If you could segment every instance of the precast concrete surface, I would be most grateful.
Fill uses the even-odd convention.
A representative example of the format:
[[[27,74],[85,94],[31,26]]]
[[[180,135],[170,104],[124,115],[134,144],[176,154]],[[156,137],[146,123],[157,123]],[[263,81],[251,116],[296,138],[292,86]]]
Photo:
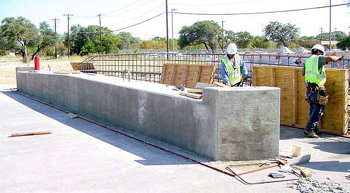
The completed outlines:
[[[142,143],[78,118],[72,119],[63,112],[8,90],[4,89],[0,93],[0,192],[151,192],[290,192],[300,192],[292,187],[290,182],[283,182],[254,185],[245,185],[234,178],[177,156]],[[338,189],[334,192],[346,192],[350,190],[350,181],[345,178],[350,172],[350,139],[326,135],[319,139],[310,139],[305,137],[302,131],[290,128],[281,127],[280,151],[287,152],[292,145],[300,145],[302,154],[312,154],[310,163],[300,165],[310,169],[313,175],[312,179],[320,181],[340,183],[342,190]],[[278,172],[278,167],[268,169],[240,176],[249,182],[272,181],[267,175],[272,172]],[[214,162],[146,138],[136,136],[170,150],[212,165],[220,165],[222,162]],[[16,137],[8,137],[11,133],[48,130],[53,134]],[[283,174],[289,179],[296,177],[291,174]]]

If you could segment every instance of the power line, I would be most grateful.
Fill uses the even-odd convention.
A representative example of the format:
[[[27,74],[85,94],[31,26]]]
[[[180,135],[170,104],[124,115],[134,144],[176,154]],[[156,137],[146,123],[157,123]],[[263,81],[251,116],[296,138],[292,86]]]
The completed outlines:
[[[128,12],[136,8],[146,4],[154,0],[149,0],[147,1],[142,4],[139,2],[141,4],[136,4],[135,6],[130,8],[130,9],[125,10],[122,12],[114,14],[109,15],[107,14],[102,14],[105,16],[109,17],[123,14],[124,13]]]
[[[187,6],[185,7],[192,6],[198,7],[209,6],[217,6],[228,5],[243,4],[256,2],[263,1],[261,0],[253,0],[249,1],[243,0],[245,1],[240,1],[236,2],[232,1],[229,3],[214,3],[202,4],[204,3],[196,4],[185,4],[173,3],[170,5],[175,6]]]
[[[148,21],[152,20],[164,14],[166,12],[163,12],[159,14],[150,18],[135,24],[131,25],[127,27],[122,28],[114,30],[110,30],[113,32],[115,32],[130,28],[144,23]]]
[[[310,10],[319,9],[328,8],[331,6],[327,5],[329,6],[312,7],[308,8],[295,9],[287,10],[271,11],[259,12],[255,12],[237,13],[199,13],[181,12],[174,12],[175,14],[192,15],[247,15],[264,14],[281,13],[288,12],[292,12],[301,11]],[[350,5],[350,3],[345,3],[343,4],[339,4],[333,5],[330,7],[335,7],[347,5]]]

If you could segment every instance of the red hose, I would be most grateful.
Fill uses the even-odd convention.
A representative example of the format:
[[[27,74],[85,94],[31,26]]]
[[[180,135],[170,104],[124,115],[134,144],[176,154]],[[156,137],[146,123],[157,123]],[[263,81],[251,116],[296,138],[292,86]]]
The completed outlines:
[[[150,143],[140,139],[114,129],[93,121],[84,117],[80,116],[78,117],[81,118],[81,119],[99,126],[103,128],[107,129],[122,135],[135,140],[153,147],[162,150],[166,152],[177,156],[191,161],[206,167],[222,173],[228,175],[232,177],[234,177],[238,175],[242,175],[251,173],[279,166],[279,164],[274,164],[267,167],[257,169],[245,172],[235,175],[226,171],[213,167],[209,165],[196,160],[180,154],[166,149]],[[31,97],[17,91],[12,90],[12,92],[14,92],[25,97],[35,101],[53,108],[68,114],[70,112],[66,110],[62,109],[50,104]]]

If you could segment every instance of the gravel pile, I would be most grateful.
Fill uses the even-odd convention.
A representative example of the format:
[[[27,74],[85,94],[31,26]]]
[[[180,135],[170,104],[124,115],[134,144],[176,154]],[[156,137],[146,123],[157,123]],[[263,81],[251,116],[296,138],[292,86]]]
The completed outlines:
[[[290,183],[288,183],[287,187],[290,188],[292,188],[298,190],[302,193],[329,193],[327,192],[334,193],[350,193],[342,187],[341,186],[339,183],[331,182],[320,182],[316,180],[308,178],[301,178],[297,181],[294,181]]]

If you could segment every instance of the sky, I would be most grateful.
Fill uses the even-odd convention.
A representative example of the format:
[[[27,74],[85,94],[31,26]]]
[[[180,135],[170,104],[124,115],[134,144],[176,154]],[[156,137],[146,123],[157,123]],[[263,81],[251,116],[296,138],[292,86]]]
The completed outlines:
[[[249,15],[214,16],[184,15],[176,12],[205,13],[236,13],[259,12],[297,9],[324,6],[329,6],[330,0],[296,0],[290,1],[278,0],[192,0],[168,0],[168,10],[175,9],[174,14],[169,13],[168,17],[169,25],[169,38],[172,38],[172,23],[173,27],[174,38],[178,38],[178,33],[183,26],[189,26],[198,21],[211,20],[218,22],[220,26],[224,20],[224,29],[236,32],[241,31],[247,31],[254,35],[263,35],[263,28],[271,21],[278,21],[282,23],[290,23],[300,28],[301,36],[314,36],[320,33],[322,27],[324,32],[329,32],[329,8],[285,13]],[[54,28],[54,18],[59,19],[57,26],[57,32],[62,34],[68,30],[67,17],[63,14],[73,14],[70,21],[70,25],[74,25],[79,24],[83,26],[94,25],[99,25],[99,19],[98,14],[102,14],[101,19],[102,26],[107,27],[112,30],[118,30],[141,22],[165,12],[165,0],[60,0],[56,1],[50,0],[0,0],[0,19],[22,16],[28,19],[38,27],[40,22],[46,21]],[[131,32],[133,36],[139,37],[144,40],[159,36],[166,37],[166,14],[163,14],[158,17],[137,26],[123,30],[121,31]],[[347,35],[350,30],[350,6],[340,6],[331,8],[331,30],[344,31]],[[342,4],[350,1],[344,0],[331,0],[331,5]]]

